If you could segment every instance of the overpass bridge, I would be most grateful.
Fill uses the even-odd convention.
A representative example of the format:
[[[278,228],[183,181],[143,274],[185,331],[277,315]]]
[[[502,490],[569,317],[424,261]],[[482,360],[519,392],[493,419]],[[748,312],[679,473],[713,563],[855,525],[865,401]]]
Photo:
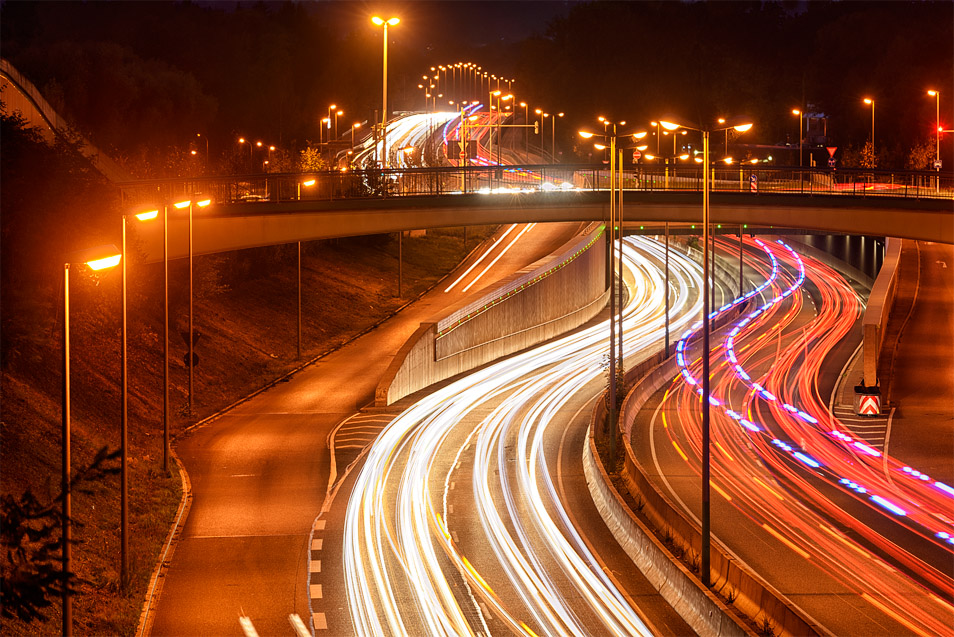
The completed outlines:
[[[504,168],[432,169],[324,174],[320,179],[308,175],[292,174],[121,182],[127,210],[146,209],[184,199],[211,199],[213,204],[193,213],[194,255],[312,240],[430,228],[526,222],[600,221],[608,219],[608,171],[592,167],[512,166]],[[718,172],[710,199],[712,224],[779,229],[801,229],[824,233],[898,237],[954,244],[954,189],[949,178],[931,182],[935,174],[839,172],[838,182],[830,175],[812,171],[746,168],[739,186],[738,169]],[[673,174],[659,169],[624,172],[624,220],[631,228],[667,222],[689,226],[701,223],[701,175],[698,169]],[[169,208],[169,257],[175,259],[188,255],[188,212]],[[147,262],[162,259],[162,223],[138,224],[137,231]],[[745,175],[762,175],[754,192]]]

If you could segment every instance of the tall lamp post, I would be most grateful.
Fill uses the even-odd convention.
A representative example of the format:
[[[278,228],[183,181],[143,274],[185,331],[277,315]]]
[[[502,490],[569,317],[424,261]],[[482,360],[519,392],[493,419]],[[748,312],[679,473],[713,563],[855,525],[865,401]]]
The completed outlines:
[[[791,113],[799,118],[798,140],[799,150],[799,167],[803,167],[802,141],[803,125],[803,114],[801,110],[797,109],[792,109]]]
[[[555,158],[555,122],[558,117],[562,118],[565,114],[562,112],[553,115],[551,121],[551,163],[556,163]],[[622,169],[622,165],[620,163],[620,170]]]
[[[392,17],[386,20],[377,16],[370,18],[375,25],[383,27],[383,95],[382,118],[382,145],[384,157],[383,158],[383,168],[388,169],[388,156],[386,139],[387,133],[388,108],[387,107],[387,70],[388,26],[396,26],[401,20],[396,17]]]
[[[871,136],[872,168],[875,168],[875,139],[874,134],[875,126],[875,101],[870,98],[864,98],[863,101],[866,105],[871,105]]]
[[[354,138],[355,130],[361,127],[361,122],[357,122],[352,125],[351,130],[351,142],[352,158],[353,155],[355,144]]]
[[[195,206],[202,207],[207,207],[211,202],[210,198],[196,202],[191,201],[181,203],[189,206],[189,232],[188,236],[189,250],[189,320],[188,339],[189,351],[188,356],[189,378],[189,394],[188,407],[190,415],[193,411],[194,399],[194,328],[193,330],[194,321],[193,265],[193,212]]]
[[[529,126],[529,107],[527,102],[520,101],[519,105],[525,109],[525,115],[524,124]],[[525,132],[525,153],[527,156],[524,158],[529,161],[529,131],[528,128]]]
[[[935,90],[928,90],[927,94],[936,98],[936,128],[935,132],[936,142],[936,151],[935,170],[939,173],[935,184],[939,190],[939,181],[940,161],[939,148],[941,129],[942,131],[939,118],[939,91]]]
[[[120,444],[121,456],[121,521],[120,564],[120,578],[121,588],[125,591],[129,584],[128,563],[128,382],[127,359],[127,268],[126,239],[128,215],[123,213],[122,218],[121,249],[120,255],[121,269],[121,438]],[[134,215],[141,221],[155,219],[158,215],[158,209]]]
[[[614,252],[616,248],[615,234],[619,209],[622,202],[621,182],[622,172],[622,157],[620,153],[620,176],[616,176],[617,146],[617,123],[613,123],[601,118],[605,131],[603,135],[582,129],[578,134],[585,139],[600,137],[609,140],[610,174],[610,218],[608,228],[609,254],[608,272],[610,285],[610,330],[608,412],[610,436],[609,451],[611,459],[615,459],[616,453],[618,424],[615,416],[616,412],[617,375],[616,370],[617,356],[622,365],[622,345],[620,341],[617,353],[616,334],[616,324],[619,319],[620,339],[622,339],[622,315],[616,319],[616,297],[615,282],[617,265]],[[619,285],[622,286],[622,268],[619,266]],[[606,149],[606,145],[596,144],[597,149]],[[621,262],[622,246],[620,242],[619,257]],[[637,140],[646,134],[637,134]],[[617,194],[617,182],[621,188]],[[620,223],[620,237],[623,231]],[[626,125],[624,120],[618,125]],[[611,131],[607,130],[608,126],[612,126]]]
[[[252,170],[252,147],[251,142],[247,140],[243,137],[238,138],[238,143],[243,145],[247,145],[249,150],[248,170],[250,174]]]
[[[302,340],[302,298],[301,255],[301,241],[297,241],[297,359],[301,360]],[[298,199],[301,200],[301,186],[312,187],[316,184],[315,178],[298,182]]]
[[[69,255],[68,260],[64,262],[64,317],[62,337],[63,352],[62,367],[63,374],[62,381],[62,497],[62,572],[63,576],[62,591],[62,612],[63,634],[68,637],[72,637],[72,589],[69,577],[71,570],[72,523],[71,516],[71,429],[70,396],[70,343],[69,276],[71,265],[82,264],[91,270],[96,271],[116,266],[122,258],[122,254],[112,245],[105,245]]]
[[[661,121],[661,127],[674,132],[678,127],[701,132],[703,136],[703,235],[703,334],[702,369],[703,382],[702,407],[702,467],[701,562],[700,572],[703,584],[708,587],[711,583],[710,562],[711,540],[710,505],[710,364],[709,283],[710,279],[709,262],[710,211],[709,204],[709,141],[711,132],[718,132],[725,129],[712,130],[689,127],[676,123]],[[751,122],[728,127],[740,132],[745,132],[752,128]]]

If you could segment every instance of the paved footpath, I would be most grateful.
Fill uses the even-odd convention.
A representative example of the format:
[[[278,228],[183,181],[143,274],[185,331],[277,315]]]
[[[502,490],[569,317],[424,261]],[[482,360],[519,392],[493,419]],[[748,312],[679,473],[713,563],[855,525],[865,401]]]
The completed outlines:
[[[897,307],[905,308],[910,314],[903,316],[891,315],[891,322],[901,321],[890,378],[889,401],[895,408],[886,452],[938,480],[954,485],[954,245],[907,241],[902,244],[902,268],[899,273]],[[915,267],[903,267],[910,262]],[[904,303],[910,297],[913,303]]]

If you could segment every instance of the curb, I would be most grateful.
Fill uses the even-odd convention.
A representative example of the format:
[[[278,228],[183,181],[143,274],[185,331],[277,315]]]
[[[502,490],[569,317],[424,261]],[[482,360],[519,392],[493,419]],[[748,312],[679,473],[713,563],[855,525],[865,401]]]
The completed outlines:
[[[136,635],[141,637],[150,633],[153,618],[148,615],[160,595],[164,573],[175,550],[175,545],[184,526],[184,519],[188,517],[193,497],[191,483],[187,472],[176,454],[170,449],[170,453],[176,464],[179,472],[182,488],[182,497],[180,501],[175,520],[169,532],[157,565],[151,576],[139,621],[137,625]]]

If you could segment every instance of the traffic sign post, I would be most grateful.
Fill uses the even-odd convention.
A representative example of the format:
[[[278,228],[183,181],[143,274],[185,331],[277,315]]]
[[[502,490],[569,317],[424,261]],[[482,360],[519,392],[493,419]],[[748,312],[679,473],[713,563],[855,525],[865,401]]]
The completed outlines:
[[[877,385],[871,386],[866,386],[863,383],[855,386],[855,393],[854,402],[855,414],[861,416],[877,416],[881,414],[881,395],[880,390]]]
[[[857,394],[855,397],[855,407],[856,415],[865,416],[878,416],[881,412],[881,398],[880,394]]]

